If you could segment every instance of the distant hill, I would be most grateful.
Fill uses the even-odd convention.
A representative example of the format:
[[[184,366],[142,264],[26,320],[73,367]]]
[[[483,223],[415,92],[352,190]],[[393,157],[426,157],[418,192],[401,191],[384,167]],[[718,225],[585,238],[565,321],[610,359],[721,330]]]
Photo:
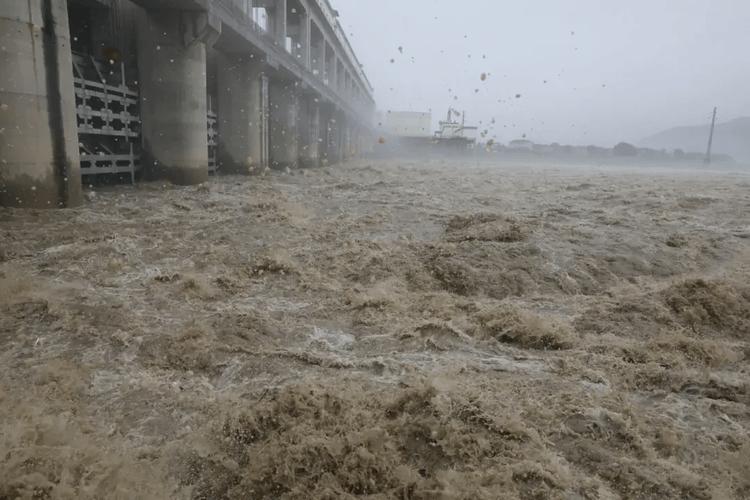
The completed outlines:
[[[699,126],[679,127],[667,130],[644,139],[637,144],[641,147],[672,150],[681,149],[687,152],[702,152],[706,150],[710,125]],[[714,146],[714,152],[727,154],[739,161],[750,161],[750,117],[743,117],[725,123],[717,124],[715,133]]]

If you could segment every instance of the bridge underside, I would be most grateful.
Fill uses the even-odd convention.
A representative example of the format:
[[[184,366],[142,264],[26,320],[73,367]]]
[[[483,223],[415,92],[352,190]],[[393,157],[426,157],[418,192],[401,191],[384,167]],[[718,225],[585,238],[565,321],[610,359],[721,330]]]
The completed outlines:
[[[33,0],[0,3],[0,36],[5,43],[0,55],[0,131],[0,205],[19,207],[71,207],[81,202],[81,175],[122,175],[169,179],[176,184],[203,183],[212,172],[248,173],[266,168],[312,167],[336,162],[360,153],[370,139],[374,106],[371,88],[326,0]]]

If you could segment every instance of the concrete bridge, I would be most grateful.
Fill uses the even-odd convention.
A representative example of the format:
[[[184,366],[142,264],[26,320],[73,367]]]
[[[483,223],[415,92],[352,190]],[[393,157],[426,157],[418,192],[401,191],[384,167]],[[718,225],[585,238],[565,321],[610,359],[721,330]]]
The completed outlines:
[[[332,164],[360,153],[371,141],[375,103],[372,88],[328,0],[12,0],[0,2],[0,205],[16,207],[69,207],[81,202],[82,177],[100,175],[125,175],[166,179],[179,184],[202,183],[214,172],[245,173],[260,169]]]

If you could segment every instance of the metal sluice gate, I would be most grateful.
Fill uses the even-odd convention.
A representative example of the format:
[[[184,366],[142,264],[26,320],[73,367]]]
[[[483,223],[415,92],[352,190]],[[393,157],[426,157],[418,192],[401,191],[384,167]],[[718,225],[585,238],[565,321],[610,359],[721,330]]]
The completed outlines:
[[[207,122],[208,144],[208,168],[209,174],[215,174],[218,169],[217,155],[219,130],[218,129],[218,115],[213,109],[211,96],[209,94],[208,99]]]
[[[135,183],[135,176],[141,169],[141,122],[139,108],[139,90],[137,86],[131,87],[126,84],[124,63],[110,64],[97,60],[89,55],[73,53],[75,104],[76,108],[81,176],[110,174],[119,175],[129,175],[131,183]],[[209,174],[215,174],[218,169],[217,154],[219,130],[217,113],[213,110],[210,98],[207,116],[208,166]]]
[[[140,168],[140,120],[138,108],[139,91],[126,86],[124,64],[116,65],[107,65],[89,56],[74,53],[73,58],[76,110],[78,125],[79,146],[82,175],[117,174],[129,174],[133,183],[137,172]],[[114,69],[120,70],[117,75]]]

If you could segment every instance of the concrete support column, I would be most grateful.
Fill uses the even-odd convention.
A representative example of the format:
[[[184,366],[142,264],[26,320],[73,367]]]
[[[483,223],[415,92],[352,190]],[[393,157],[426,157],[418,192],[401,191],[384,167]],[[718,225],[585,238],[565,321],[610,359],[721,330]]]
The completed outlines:
[[[217,53],[219,143],[218,155],[222,171],[247,174],[261,167],[262,153],[261,140],[265,117],[263,112],[261,83],[262,65],[257,59],[246,56],[236,56]]]
[[[270,96],[270,164],[272,168],[297,168],[299,159],[298,130],[298,91],[294,83],[279,81],[271,81],[269,90]]]
[[[206,44],[199,38],[190,39],[185,29],[193,24],[192,13],[164,10],[142,12],[138,32],[138,64],[140,77],[142,130],[144,167],[148,176],[168,179],[177,184],[198,184],[206,181],[208,176],[207,113],[206,74]]]
[[[326,166],[330,164],[329,152],[330,134],[330,105],[326,104],[320,104],[320,136],[321,140],[320,145],[320,160],[321,166]]]
[[[306,9],[301,15],[300,26],[300,40],[302,55],[301,61],[304,67],[311,70],[311,27],[312,19],[309,13]]]
[[[301,143],[300,148],[300,165],[303,167],[317,167],[320,163],[321,138],[320,123],[320,106],[316,98],[309,96],[301,100],[300,105],[301,114],[299,122]]]
[[[81,203],[80,165],[69,31],[66,0],[1,1],[0,4],[0,97],[0,205],[12,207],[54,208],[75,206]]]
[[[323,163],[327,165],[332,165],[339,162],[341,158],[340,137],[340,125],[337,119],[337,114],[334,106],[328,105],[323,109],[324,129],[324,140]]]
[[[326,58],[325,50],[326,44],[324,39],[321,39],[318,43],[316,47],[313,48],[315,54],[310,56],[314,58],[313,65],[313,72],[317,71],[319,78],[324,79],[326,71]]]
[[[341,140],[342,160],[345,161],[351,159],[352,155],[351,146],[351,129],[347,119],[343,113],[341,113],[339,119],[341,122]]]
[[[272,15],[272,20],[274,38],[276,39],[277,44],[283,48],[286,48],[287,26],[287,0],[275,0]]]
[[[327,59],[326,66],[327,64],[328,80],[329,86],[335,89],[337,88],[338,78],[338,58],[334,49],[331,46],[331,58]],[[329,68],[328,62],[331,63]]]

